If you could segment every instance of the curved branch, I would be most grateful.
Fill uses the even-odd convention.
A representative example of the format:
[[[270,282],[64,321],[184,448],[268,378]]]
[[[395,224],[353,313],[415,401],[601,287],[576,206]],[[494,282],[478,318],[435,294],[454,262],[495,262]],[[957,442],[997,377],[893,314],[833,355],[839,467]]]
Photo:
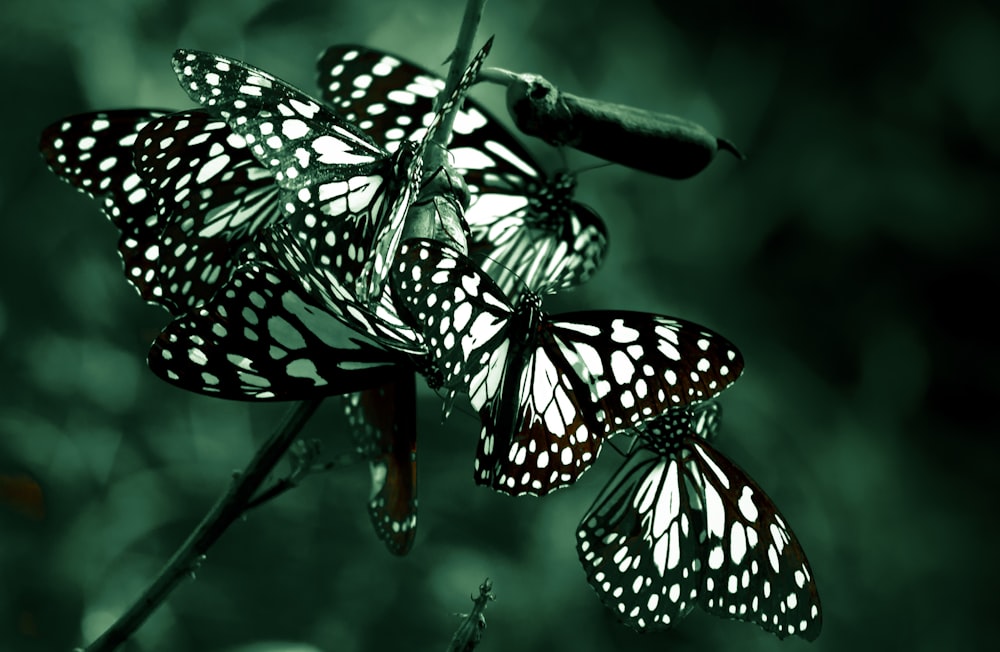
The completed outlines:
[[[230,486],[164,567],[154,581],[118,619],[99,637],[85,648],[84,652],[110,652],[122,644],[137,630],[180,583],[200,566],[205,554],[233,522],[247,510],[254,495],[285,453],[305,424],[318,407],[322,398],[299,403],[287,414],[279,428],[257,452],[243,471],[234,473]]]

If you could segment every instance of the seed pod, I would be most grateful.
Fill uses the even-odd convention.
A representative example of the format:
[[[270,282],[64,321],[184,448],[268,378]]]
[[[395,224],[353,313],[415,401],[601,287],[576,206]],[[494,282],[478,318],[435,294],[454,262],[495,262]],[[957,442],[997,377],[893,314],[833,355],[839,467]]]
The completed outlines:
[[[508,83],[507,106],[515,123],[524,133],[538,137],[555,146],[568,146],[619,164],[673,179],[685,179],[703,170],[720,150],[728,151],[741,159],[745,158],[731,142],[714,136],[702,126],[679,117],[581,97],[562,92],[544,78],[536,75],[519,74]]]

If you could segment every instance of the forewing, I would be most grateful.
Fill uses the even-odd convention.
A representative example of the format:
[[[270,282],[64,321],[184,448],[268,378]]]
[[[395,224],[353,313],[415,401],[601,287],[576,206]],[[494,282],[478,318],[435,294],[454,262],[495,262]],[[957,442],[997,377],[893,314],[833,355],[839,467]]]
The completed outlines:
[[[170,111],[147,109],[128,109],[71,116],[49,126],[42,132],[40,150],[50,169],[58,176],[89,196],[101,202],[103,211],[120,232],[118,249],[124,265],[125,277],[145,300],[163,305],[170,310],[176,309],[163,295],[155,265],[155,251],[150,252],[162,228],[153,198],[133,167],[133,149],[139,132],[150,121],[165,115]]]
[[[390,54],[359,45],[338,45],[327,48],[317,62],[318,82],[322,98],[339,113],[356,124],[389,151],[396,151],[402,141],[412,136],[419,140],[424,133],[416,131],[426,129],[434,119],[434,105],[437,95],[444,89],[445,83],[441,77],[419,66]]]
[[[417,512],[416,423],[415,373],[407,366],[398,366],[386,371],[386,381],[371,389],[347,395],[342,398],[357,450],[369,461],[372,479],[372,491],[368,509],[375,532],[393,554],[404,555],[410,550],[416,533]]]
[[[592,311],[557,315],[548,325],[551,334],[590,388],[597,418],[603,425],[604,433],[616,432],[653,418],[671,408],[692,404],[714,397],[735,381],[743,371],[743,359],[737,348],[722,336],[694,323],[672,317],[628,311]]]
[[[505,373],[506,330],[511,314],[511,307],[494,283],[466,257],[436,240],[411,239],[402,243],[390,278],[392,289],[401,317],[422,334],[429,358],[442,375],[443,385],[446,389],[467,392],[474,376],[486,374],[482,384],[494,387],[499,381],[496,377]],[[473,396],[473,405],[477,410],[485,400],[478,403]]]
[[[423,140],[436,115],[435,102],[445,86],[445,80],[436,73],[401,57],[360,45],[338,45],[329,47],[318,60],[318,81],[322,98],[339,113],[355,123],[389,151],[396,151],[404,139]],[[475,100],[467,97],[456,117],[449,147],[458,168],[474,162],[486,148],[513,152],[523,160],[531,161],[530,156],[502,124]],[[469,161],[463,161],[459,152],[471,149]],[[465,87],[475,82],[475,76],[467,73]],[[506,159],[500,159],[492,166],[503,165]]]
[[[271,171],[280,186],[290,192],[330,180],[337,180],[382,167],[387,157],[386,151],[377,146],[355,126],[333,113],[303,92],[272,75],[238,60],[206,52],[178,50],[173,57],[174,70],[182,87],[194,101],[219,114],[236,134],[244,138],[254,156]]]

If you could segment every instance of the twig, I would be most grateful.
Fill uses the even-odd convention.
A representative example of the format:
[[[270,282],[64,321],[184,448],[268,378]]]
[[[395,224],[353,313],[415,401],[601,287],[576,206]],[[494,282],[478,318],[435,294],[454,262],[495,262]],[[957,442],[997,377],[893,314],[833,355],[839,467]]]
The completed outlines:
[[[229,487],[169,561],[146,591],[97,639],[85,648],[85,652],[110,652],[126,641],[170,594],[183,579],[191,575],[201,563],[205,554],[233,522],[246,511],[254,495],[300,432],[302,428],[318,407],[322,398],[298,403],[286,416],[280,427],[258,451],[243,471],[235,473]]]
[[[303,462],[297,453],[292,469],[286,477],[282,478],[253,498],[245,507],[248,511],[274,499],[299,485],[304,478],[308,476],[329,471],[358,463],[364,460],[362,456],[355,452],[341,454],[334,459],[323,463],[314,463],[311,458]],[[308,454],[313,455],[312,448]]]
[[[412,206],[404,228],[403,239],[415,237],[435,238],[451,244],[464,253],[468,252],[468,228],[464,218],[464,212],[469,206],[469,193],[463,177],[450,164],[447,150],[456,117],[464,102],[459,100],[441,116],[441,120],[423,152],[422,161],[424,173],[430,175],[430,179],[422,189],[417,202]],[[444,88],[437,98],[436,108],[440,108],[459,86],[472,55],[476,32],[487,0],[467,0],[465,11],[455,47],[449,57],[450,67]]]
[[[447,100],[458,85],[471,58],[476,33],[481,20],[486,0],[468,0],[457,40],[456,45],[450,57],[450,67],[444,90],[438,96],[438,102],[443,102]],[[442,148],[446,147],[449,141],[455,119],[462,103],[458,102],[449,112],[442,117],[442,121],[433,137],[433,144],[437,144]],[[428,169],[433,169],[434,160],[425,159]],[[427,147],[428,151],[438,150],[438,147]]]
[[[519,81],[523,76],[512,71],[497,67],[485,67],[479,72],[478,79],[481,81],[507,86]]]
[[[456,631],[446,652],[471,652],[480,642],[486,626],[486,620],[484,614],[485,609],[489,602],[495,600],[495,596],[492,591],[492,581],[487,577],[479,587],[480,593],[478,597],[473,596],[474,607],[471,613],[467,615]]]

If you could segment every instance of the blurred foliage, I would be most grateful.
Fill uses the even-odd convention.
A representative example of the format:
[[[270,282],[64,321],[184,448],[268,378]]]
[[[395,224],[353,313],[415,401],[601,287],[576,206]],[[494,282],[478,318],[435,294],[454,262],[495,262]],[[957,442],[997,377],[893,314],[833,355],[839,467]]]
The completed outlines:
[[[743,164],[722,156],[701,177],[678,183],[610,166],[582,174],[579,195],[609,221],[611,258],[588,287],[550,299],[548,309],[624,308],[676,314],[712,326],[741,346],[748,363],[744,379],[728,393],[720,447],[754,476],[786,514],[811,558],[824,604],[826,626],[814,650],[971,649],[986,640],[998,579],[993,550],[996,371],[993,325],[980,308],[998,295],[996,174],[1000,171],[1000,86],[991,81],[1000,62],[1000,16],[985,3],[759,3],[653,3],[641,0],[512,0],[488,4],[480,39],[497,34],[491,64],[544,75],[568,92],[682,115],[735,142],[750,156]],[[332,42],[363,42],[433,66],[448,56],[464,4],[422,1],[98,0],[86,3],[10,0],[0,10],[0,76],[4,81],[4,147],[0,153],[2,398],[0,414],[0,650],[67,650],[96,636],[150,580],[279,418],[284,406],[231,403],[190,395],[164,384],[143,369],[143,355],[167,315],[140,302],[120,277],[114,233],[93,204],[47,173],[35,150],[41,128],[64,115],[100,108],[189,105],[170,74],[169,55],[178,46],[211,50],[248,60],[306,89],[312,88],[314,56]],[[496,595],[481,650],[792,650],[807,646],[696,612],[670,633],[639,636],[616,624],[587,586],[574,549],[574,525],[618,460],[613,450],[577,486],[542,500],[503,498],[471,483],[477,426],[461,413],[441,425],[438,403],[425,393],[420,404],[421,521],[416,546],[408,558],[391,558],[369,531],[365,468],[313,478],[231,529],[191,583],[181,587],[124,649],[253,652],[445,648],[483,577],[493,578]],[[349,446],[332,400],[306,429],[333,453]],[[500,110],[502,91],[482,86],[475,96]],[[562,159],[535,141],[531,145],[555,168]],[[595,161],[569,151],[568,166],[582,168]]]

